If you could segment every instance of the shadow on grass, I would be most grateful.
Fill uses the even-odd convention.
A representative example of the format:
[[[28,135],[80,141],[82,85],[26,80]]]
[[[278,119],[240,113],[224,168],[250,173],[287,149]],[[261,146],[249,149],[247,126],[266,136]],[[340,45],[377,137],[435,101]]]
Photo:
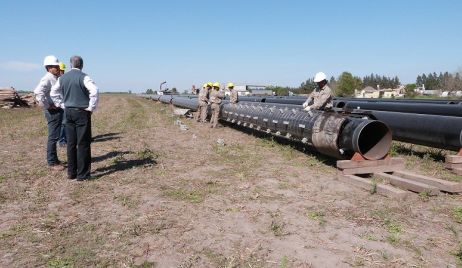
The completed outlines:
[[[120,134],[122,133],[118,132],[116,133],[108,133],[95,136],[92,138],[92,142],[102,142],[116,139],[120,139],[119,133]]]
[[[113,161],[113,164],[109,166],[98,168],[93,172],[93,175],[94,179],[98,179],[104,176],[106,176],[116,172],[131,169],[135,167],[144,166],[150,166],[157,165],[157,161],[151,156],[147,156],[142,158],[129,160],[119,160]]]
[[[127,151],[113,151],[100,156],[92,157],[92,163],[99,162],[112,158],[116,157],[120,155],[129,154],[133,152]]]
[[[313,155],[318,161],[323,163],[329,166],[336,167],[336,163],[337,159],[324,155],[318,152],[313,148],[309,147],[302,143],[298,141],[288,139],[280,136],[276,136],[268,133],[236,125],[228,122],[220,121],[222,125],[232,128],[237,129],[242,132],[268,141],[273,141],[273,140],[282,145],[290,146],[290,147],[299,151],[305,154]]]
[[[416,156],[422,159],[428,159],[439,162],[443,162],[445,161],[445,157],[444,150],[442,149],[431,148],[429,147],[416,146],[412,144],[400,144],[394,143],[393,146],[393,151],[400,155],[415,156]]]

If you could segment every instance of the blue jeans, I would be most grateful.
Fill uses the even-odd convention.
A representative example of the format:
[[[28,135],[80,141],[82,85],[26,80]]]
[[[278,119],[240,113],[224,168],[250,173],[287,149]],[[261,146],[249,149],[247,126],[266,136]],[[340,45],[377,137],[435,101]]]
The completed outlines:
[[[51,110],[45,110],[45,116],[47,120],[48,130],[47,154],[47,162],[50,166],[59,164],[60,163],[58,159],[56,145],[58,141],[60,133],[63,117],[63,109],[53,109]]]
[[[66,118],[65,111],[64,111],[62,123],[61,128],[59,142],[61,144],[65,144],[67,143],[66,134],[65,126],[66,122]]]

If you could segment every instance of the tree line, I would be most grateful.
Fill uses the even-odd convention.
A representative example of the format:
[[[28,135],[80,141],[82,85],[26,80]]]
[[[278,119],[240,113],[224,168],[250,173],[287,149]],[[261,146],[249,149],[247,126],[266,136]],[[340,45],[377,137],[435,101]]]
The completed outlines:
[[[397,88],[400,84],[400,79],[396,76],[394,77],[382,76],[375,74],[368,75],[362,78],[357,76],[352,75],[350,72],[344,72],[336,79],[333,75],[329,80],[329,85],[334,91],[337,96],[353,96],[355,88],[359,90],[365,87],[370,86],[374,88],[380,87],[381,89],[388,88]],[[316,84],[311,78],[301,83],[300,87],[292,89],[291,91],[298,94],[308,94],[316,88]]]
[[[460,72],[454,74],[447,72],[443,73],[441,72],[438,74],[435,72],[431,73],[418,75],[416,81],[416,86],[421,87],[425,86],[425,90],[436,90],[453,91],[462,90],[462,78]]]

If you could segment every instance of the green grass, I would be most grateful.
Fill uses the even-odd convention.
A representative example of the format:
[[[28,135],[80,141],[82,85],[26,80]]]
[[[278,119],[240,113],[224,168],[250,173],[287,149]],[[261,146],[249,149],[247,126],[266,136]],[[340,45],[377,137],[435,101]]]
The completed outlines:
[[[457,223],[462,223],[462,207],[458,206],[454,208],[453,209],[452,213],[453,217]]]
[[[283,236],[285,234],[284,229],[284,224],[276,220],[273,220],[271,223],[270,228],[274,235],[277,236]]]
[[[459,241],[457,248],[457,249],[449,253],[452,255],[456,258],[457,264],[458,264],[457,267],[462,267],[462,241]]]
[[[325,218],[325,213],[322,211],[308,211],[306,215],[307,215],[308,218],[312,220],[317,221],[320,226],[324,226],[327,222]]]
[[[403,230],[403,229],[399,222],[392,218],[389,211],[387,209],[384,209],[380,210],[376,210],[371,213],[373,218],[374,218],[380,221],[382,226],[388,233],[386,239],[389,243],[393,245],[397,245],[400,241],[401,240],[400,235],[402,234]]]
[[[162,190],[163,196],[178,200],[184,201],[195,204],[203,202],[208,195],[217,193],[223,190],[225,186],[216,182],[212,181],[208,181],[197,186],[196,187],[184,186],[178,188],[168,189]]]

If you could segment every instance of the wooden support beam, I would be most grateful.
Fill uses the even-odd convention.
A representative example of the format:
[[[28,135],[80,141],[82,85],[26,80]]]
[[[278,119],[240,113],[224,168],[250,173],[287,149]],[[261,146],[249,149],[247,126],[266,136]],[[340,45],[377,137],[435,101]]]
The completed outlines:
[[[444,180],[439,179],[422,175],[418,174],[416,174],[404,171],[397,171],[392,174],[394,175],[411,180],[412,180],[436,187],[442,191],[450,193],[461,193],[462,191],[462,183],[460,183]]]
[[[433,186],[423,183],[403,178],[397,176],[378,172],[380,173],[374,173],[374,175],[378,177],[386,180],[389,181],[391,185],[398,187],[405,190],[409,190],[418,193],[425,192],[431,195],[437,195],[441,192],[440,191],[437,187]]]
[[[381,195],[400,200],[404,200],[409,196],[409,192],[387,185],[379,183],[374,183],[372,180],[353,175],[345,175],[339,172],[338,175],[338,179],[347,183],[351,184],[369,191],[373,190],[377,193]]]

